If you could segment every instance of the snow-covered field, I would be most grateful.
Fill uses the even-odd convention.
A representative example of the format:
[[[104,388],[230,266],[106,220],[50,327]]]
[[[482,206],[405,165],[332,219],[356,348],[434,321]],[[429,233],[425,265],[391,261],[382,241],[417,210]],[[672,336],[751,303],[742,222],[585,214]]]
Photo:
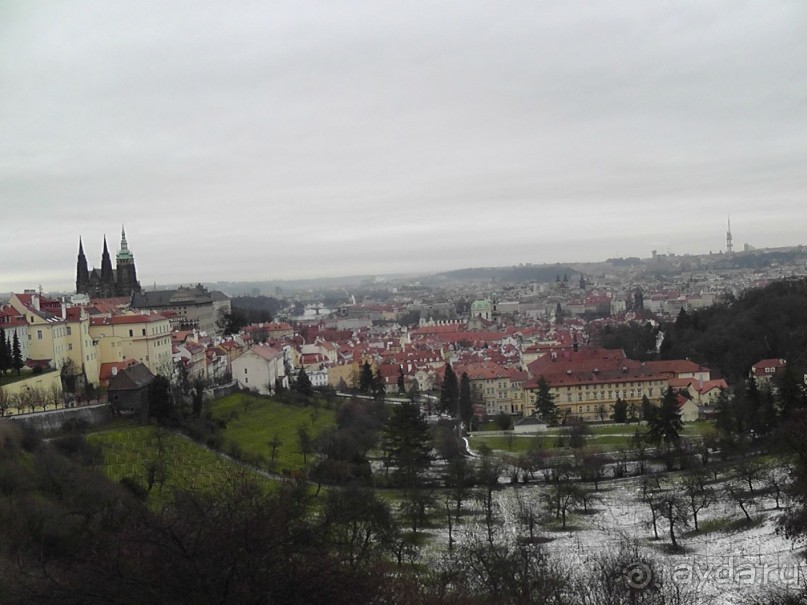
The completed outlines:
[[[807,588],[807,564],[802,553],[791,541],[776,533],[775,522],[781,511],[776,511],[773,497],[759,496],[749,511],[755,522],[741,529],[726,529],[731,522],[745,519],[741,511],[724,499],[713,504],[699,513],[699,524],[708,531],[694,532],[691,527],[678,535],[680,551],[671,552],[665,519],[658,521],[659,540],[654,540],[649,506],[639,501],[640,481],[637,477],[603,482],[597,495],[598,500],[591,505],[595,513],[573,515],[567,531],[538,527],[539,536],[549,539],[546,549],[567,569],[583,569],[591,559],[601,554],[617,551],[626,540],[638,544],[643,556],[653,560],[668,581],[686,585],[698,605],[722,605],[748,603],[750,597],[772,590]],[[497,540],[513,540],[527,531],[519,521],[519,499],[538,505],[546,486],[539,483],[503,489],[495,494],[498,522]],[[454,538],[463,541],[473,533],[486,532],[478,519],[455,529]],[[447,532],[443,530],[433,543],[447,544]],[[637,561],[639,575],[647,569]],[[713,529],[716,524],[724,529]]]

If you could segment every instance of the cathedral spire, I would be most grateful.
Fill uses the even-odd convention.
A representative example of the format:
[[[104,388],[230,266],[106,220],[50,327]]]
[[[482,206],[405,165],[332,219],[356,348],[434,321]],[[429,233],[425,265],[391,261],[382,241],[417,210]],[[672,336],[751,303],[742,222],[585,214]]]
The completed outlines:
[[[101,278],[103,283],[112,283],[113,279],[113,271],[106,236],[104,236],[101,266]]]
[[[89,274],[87,260],[83,248],[82,238],[80,236],[79,243],[79,247],[77,263],[76,282],[76,292],[79,293],[88,294],[89,288]]]
[[[133,261],[133,253],[129,250],[125,232],[125,229],[122,225],[121,236],[120,249],[115,257],[119,265],[121,261],[132,259]]]

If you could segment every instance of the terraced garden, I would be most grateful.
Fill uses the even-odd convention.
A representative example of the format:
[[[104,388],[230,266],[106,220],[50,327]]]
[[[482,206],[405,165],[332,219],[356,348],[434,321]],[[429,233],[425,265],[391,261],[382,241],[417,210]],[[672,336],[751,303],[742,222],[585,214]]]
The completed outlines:
[[[237,464],[222,458],[209,450],[183,437],[156,427],[136,426],[88,434],[87,441],[101,446],[103,453],[102,471],[112,480],[118,482],[127,477],[149,491],[150,499],[158,501],[162,492],[173,487],[206,489],[239,468]]]
[[[335,425],[335,411],[313,406],[304,407],[286,404],[270,399],[241,393],[237,393],[213,402],[211,409],[214,418],[226,421],[226,427],[223,432],[225,451],[238,450],[239,456],[271,470],[282,471],[297,471],[310,464],[312,456],[302,454],[298,431],[303,428],[312,440],[328,427]],[[273,455],[271,443],[276,435],[278,444]]]

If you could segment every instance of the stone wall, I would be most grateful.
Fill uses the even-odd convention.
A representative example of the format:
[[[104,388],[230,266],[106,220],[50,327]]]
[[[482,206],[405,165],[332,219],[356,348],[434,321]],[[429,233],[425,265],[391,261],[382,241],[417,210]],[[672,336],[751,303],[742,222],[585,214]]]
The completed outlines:
[[[46,435],[57,433],[69,422],[85,423],[92,425],[103,423],[112,417],[112,410],[110,405],[106,403],[97,405],[69,408],[43,412],[10,416],[10,420],[35,429]]]

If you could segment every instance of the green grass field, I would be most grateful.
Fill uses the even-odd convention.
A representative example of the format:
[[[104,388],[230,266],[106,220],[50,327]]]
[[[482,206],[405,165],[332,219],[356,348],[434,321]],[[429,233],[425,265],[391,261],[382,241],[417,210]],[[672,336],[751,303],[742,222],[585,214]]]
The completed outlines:
[[[266,398],[237,393],[214,402],[211,407],[214,418],[226,420],[227,426],[223,433],[225,451],[231,451],[235,445],[248,459],[262,459],[265,466],[278,471],[287,470],[291,471],[303,469],[306,465],[299,446],[298,427],[306,427],[312,437],[318,436],[325,428],[335,425],[335,413],[331,410],[315,407],[301,407],[285,404]],[[268,444],[276,434],[281,443],[276,452],[275,463],[271,464],[271,448]],[[313,456],[309,455],[306,463],[310,464]]]
[[[543,449],[555,449],[558,438],[564,431],[564,427],[553,427],[544,432],[537,435],[514,435],[510,437],[499,432],[495,434],[487,434],[483,431],[473,433],[469,440],[472,449],[477,449],[484,443],[493,450],[503,451],[518,454],[526,452],[534,440],[538,438]],[[631,440],[637,429],[643,433],[646,429],[646,424],[596,425],[589,425],[590,435],[586,435],[586,446],[609,450],[628,449],[632,447]],[[714,430],[714,425],[710,422],[697,422],[684,425],[683,436],[694,437],[699,437],[708,432]]]
[[[102,446],[104,461],[102,470],[110,479],[117,482],[126,477],[133,479],[145,489],[148,485],[148,468],[158,462],[164,470],[164,481],[156,482],[149,496],[152,503],[159,502],[162,493],[174,487],[185,488],[206,488],[216,483],[238,467],[233,463],[221,458],[204,447],[173,433],[152,426],[135,426],[88,434],[87,441]]]

